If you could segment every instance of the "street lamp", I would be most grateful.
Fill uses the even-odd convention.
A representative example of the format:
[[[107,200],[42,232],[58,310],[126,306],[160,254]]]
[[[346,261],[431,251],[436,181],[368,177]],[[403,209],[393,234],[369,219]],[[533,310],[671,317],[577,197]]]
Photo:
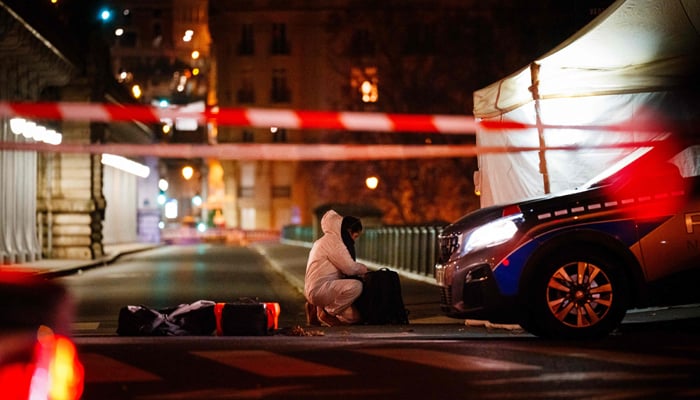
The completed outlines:
[[[182,168],[182,175],[185,179],[186,180],[190,180],[192,177],[194,173],[194,171],[192,167],[190,166],[186,166]]]
[[[367,177],[365,181],[366,186],[371,190],[373,190],[377,188],[379,180],[376,176],[369,176],[371,177]]]
[[[136,84],[132,86],[132,95],[135,97],[133,98],[139,99],[143,93],[139,85],[137,84]]]
[[[199,207],[201,206],[203,202],[202,197],[198,194],[197,194],[191,199],[192,205],[194,205],[195,207]]]

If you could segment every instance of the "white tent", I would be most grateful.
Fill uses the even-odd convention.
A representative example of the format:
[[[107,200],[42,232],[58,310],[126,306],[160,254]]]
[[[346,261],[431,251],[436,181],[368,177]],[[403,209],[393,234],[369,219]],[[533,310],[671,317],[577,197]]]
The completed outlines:
[[[501,204],[541,195],[575,188],[595,176],[612,163],[630,152],[630,148],[609,148],[616,143],[653,139],[656,134],[640,131],[545,128],[551,126],[601,127],[641,118],[649,109],[660,110],[674,97],[679,82],[700,71],[694,71],[700,47],[700,0],[618,0],[580,31],[551,51],[517,72],[474,93],[474,117],[484,121],[514,121],[531,125],[530,129],[477,130],[478,146],[505,148],[526,147],[542,149],[537,151],[479,155],[479,171],[475,176],[475,183],[481,192],[481,206]],[[591,150],[545,150],[560,146],[602,146],[608,148]]]

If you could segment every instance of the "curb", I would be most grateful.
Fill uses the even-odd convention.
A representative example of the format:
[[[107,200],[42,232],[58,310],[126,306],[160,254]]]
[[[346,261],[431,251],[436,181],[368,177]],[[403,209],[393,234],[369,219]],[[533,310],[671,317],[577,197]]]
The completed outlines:
[[[144,251],[151,250],[162,246],[165,244],[159,244],[151,246],[146,246],[129,250],[122,251],[106,256],[94,260],[86,261],[82,264],[70,267],[59,268],[55,268],[43,271],[37,272],[37,275],[49,279],[53,279],[71,275],[113,263],[118,259],[123,256]]]

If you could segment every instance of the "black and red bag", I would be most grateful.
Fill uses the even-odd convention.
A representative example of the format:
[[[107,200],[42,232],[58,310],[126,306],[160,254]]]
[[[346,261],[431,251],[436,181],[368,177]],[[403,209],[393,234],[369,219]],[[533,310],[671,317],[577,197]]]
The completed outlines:
[[[271,334],[278,328],[278,319],[280,311],[279,303],[271,302],[262,302],[255,300],[248,300],[244,299],[236,302],[226,303],[217,303],[214,310],[216,321],[216,331],[218,336],[259,336]]]

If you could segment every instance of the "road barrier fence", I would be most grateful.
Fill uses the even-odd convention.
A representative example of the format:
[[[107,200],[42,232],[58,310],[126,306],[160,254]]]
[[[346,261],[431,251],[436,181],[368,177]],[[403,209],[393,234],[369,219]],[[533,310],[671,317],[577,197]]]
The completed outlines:
[[[437,237],[444,227],[441,225],[421,225],[417,226],[391,226],[369,227],[365,228],[363,233],[356,243],[357,258],[379,266],[403,271],[427,277],[433,277],[433,269],[437,259]],[[315,239],[312,226],[289,225],[283,228],[281,232],[282,239],[304,244],[310,246]]]

